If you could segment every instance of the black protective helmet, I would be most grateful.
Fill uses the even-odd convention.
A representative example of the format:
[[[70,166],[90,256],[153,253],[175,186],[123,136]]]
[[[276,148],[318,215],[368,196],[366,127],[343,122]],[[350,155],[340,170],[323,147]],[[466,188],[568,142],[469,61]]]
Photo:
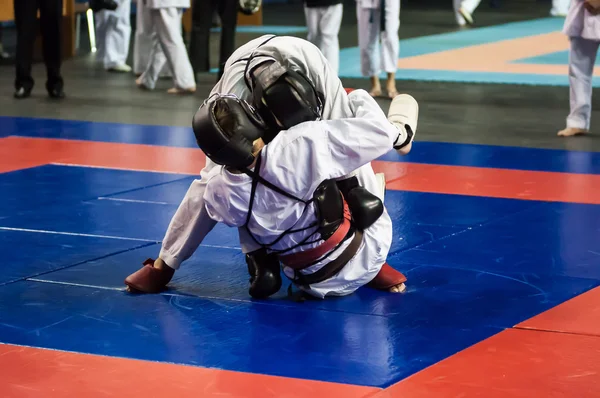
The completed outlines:
[[[323,95],[317,91],[310,79],[301,72],[287,68],[279,62],[271,61],[270,65],[258,73],[252,75],[252,87],[253,103],[271,130],[286,130],[302,122],[321,120],[323,107]]]
[[[234,95],[215,94],[204,101],[194,116],[192,126],[198,145],[211,160],[218,164],[241,170],[251,165],[254,160],[252,152],[254,140],[264,137],[266,125],[258,113],[251,105]],[[216,111],[222,109],[224,118],[218,120]]]

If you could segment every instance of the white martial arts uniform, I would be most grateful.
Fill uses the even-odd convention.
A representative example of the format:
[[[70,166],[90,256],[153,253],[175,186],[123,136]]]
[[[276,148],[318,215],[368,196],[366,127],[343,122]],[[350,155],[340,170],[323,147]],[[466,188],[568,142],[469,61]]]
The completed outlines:
[[[191,89],[196,87],[194,74],[182,36],[182,17],[183,9],[190,7],[190,0],[145,0],[150,16],[144,28],[145,32],[154,32],[148,64],[141,77],[142,84],[149,89],[154,89],[158,78],[166,63],[172,73],[175,87],[181,89]],[[162,49],[162,55],[158,48]]]
[[[570,4],[570,0],[552,0],[552,7],[550,13],[551,16],[566,16],[568,12]]]
[[[119,7],[115,11],[103,10],[95,13],[95,32],[97,40],[97,49],[96,58],[102,63],[104,68],[108,70],[120,66],[125,65],[128,57],[129,51],[131,32],[130,16],[131,12],[131,0],[115,0]]]
[[[135,75],[140,75],[144,72],[148,65],[153,42],[153,38],[156,34],[152,29],[150,12],[146,6],[144,0],[134,0],[136,3],[136,28],[134,40],[133,70]],[[169,69],[168,63],[165,62],[165,65],[158,76],[163,77],[170,77],[172,75]],[[162,57],[164,58],[162,47],[158,46],[156,50],[157,52],[156,58]]]
[[[317,89],[324,94],[325,100],[322,116],[325,120],[339,119],[347,116],[350,111],[349,100],[340,80],[317,47],[305,40],[293,37],[277,37],[265,43],[272,36],[262,36],[247,43],[237,49],[227,61],[224,74],[210,93],[233,94],[244,100],[251,100],[251,93],[244,80],[245,63],[236,61],[249,57],[253,52],[256,56],[252,65],[269,57],[299,69],[310,79]],[[206,214],[203,196],[206,184],[206,177],[216,165],[207,157],[205,167],[200,173],[202,179],[193,181],[177,211],[171,221],[163,241],[159,257],[172,268],[178,269],[181,263],[192,255],[206,236],[217,223]],[[239,229],[242,252],[248,253],[261,248],[247,234],[244,229]],[[371,165],[367,164],[361,168],[373,171]]]
[[[339,74],[339,32],[343,15],[343,4],[341,3],[329,6],[317,7],[307,6],[305,2],[304,9],[308,33],[307,40],[316,45],[321,51],[335,72]]]
[[[473,14],[476,9],[480,4],[481,0],[453,0],[454,9],[456,20],[458,25],[462,26],[466,25],[467,21],[465,19],[458,10],[462,7],[463,9],[470,14]]]
[[[372,169],[362,167],[391,150],[400,132],[387,118],[375,100],[365,90],[356,90],[349,94],[350,106],[347,118],[342,119],[302,123],[280,134],[262,149],[262,163],[259,172],[261,177],[283,190],[303,200],[311,200],[316,189],[324,180],[340,178],[359,168],[358,179],[363,186],[383,200],[383,192]],[[319,298],[329,295],[347,295],[370,282],[378,273],[386,260],[392,239],[392,223],[389,215],[385,209],[382,215],[372,226],[364,230],[363,240],[357,252],[341,271],[331,278],[302,289]],[[309,227],[317,221],[317,211],[314,202],[308,205],[284,196],[259,182],[256,188],[251,217],[248,227],[257,240],[266,243],[274,242],[286,230],[297,230]],[[204,197],[208,214],[215,220],[233,227],[243,227],[247,218],[252,186],[252,178],[242,173],[235,174],[220,166],[212,169],[208,176]],[[311,227],[303,231],[287,234],[270,248],[275,251],[286,250],[307,239],[313,242],[316,228]],[[351,236],[323,260],[299,272],[307,274],[314,273],[341,254],[351,242]],[[287,255],[319,246],[324,241],[319,240],[284,253]],[[284,273],[290,277],[294,276],[294,270],[284,266]]]
[[[567,119],[567,128],[589,129],[591,116],[592,84],[593,71],[600,39],[600,16],[594,16],[585,9],[583,0],[573,0],[562,31],[570,38],[569,67],[570,95],[570,113]]]
[[[361,69],[363,76],[370,77],[380,75],[382,68],[387,73],[395,73],[397,69],[400,43],[399,42],[400,10],[400,0],[357,0],[357,8],[358,36],[361,58]],[[381,1],[385,1],[385,31],[382,31],[381,22]],[[381,38],[381,51],[378,51],[380,45],[379,41]]]

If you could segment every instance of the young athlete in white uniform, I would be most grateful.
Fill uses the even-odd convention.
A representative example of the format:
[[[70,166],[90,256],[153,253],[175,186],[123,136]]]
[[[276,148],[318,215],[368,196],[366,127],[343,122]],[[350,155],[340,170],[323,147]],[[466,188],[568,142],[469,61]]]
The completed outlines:
[[[589,131],[591,118],[592,82],[594,67],[600,39],[600,16],[598,12],[600,8],[600,0],[573,0],[570,7],[564,26],[563,31],[570,39],[569,65],[570,97],[570,112],[566,120],[566,128],[558,132],[558,136],[570,136],[584,134]]]
[[[296,103],[279,104],[276,98],[268,103],[277,120],[283,121],[288,128],[301,121],[321,119],[333,119],[345,117],[349,109],[349,100],[341,82],[317,47],[305,40],[293,37],[262,36],[238,48],[226,63],[225,73],[211,92],[211,96],[218,94],[233,94],[242,100],[253,102],[253,71],[269,62],[277,61],[295,75],[285,74],[273,84],[273,92],[286,92],[296,98]],[[205,168],[200,172],[201,178],[192,183],[170,224],[162,243],[162,247],[157,260],[145,263],[144,267],[127,278],[125,282],[130,288],[138,291],[151,293],[160,291],[171,279],[174,271],[193,254],[205,237],[217,223],[208,216],[205,208],[204,197],[207,176],[215,165],[211,160],[207,159]],[[250,272],[255,272],[255,267],[250,263],[265,262],[276,263],[267,258],[264,253],[256,253],[260,248],[241,227],[240,232],[240,241],[243,252],[247,254]],[[263,295],[255,285],[251,286],[250,294],[256,297]],[[410,143],[401,150],[407,153],[410,149]],[[256,102],[263,101],[258,94]]]
[[[385,208],[365,218],[353,214],[351,203],[356,200],[352,190],[343,194],[334,181],[357,169],[359,183],[383,200],[384,192],[369,164],[373,160],[402,145],[417,127],[418,105],[412,96],[400,95],[393,100],[388,119],[374,99],[365,90],[356,90],[349,94],[350,106],[345,119],[303,122],[279,134],[265,145],[261,118],[249,106],[233,96],[218,96],[208,99],[196,114],[193,123],[199,145],[211,159],[222,166],[213,168],[206,178],[205,205],[210,218],[233,227],[245,227],[254,241],[271,253],[277,254],[285,273],[300,289],[317,298],[346,295],[373,281],[375,287],[395,292],[403,292],[405,278],[398,272],[396,282],[382,287],[380,273],[385,265],[384,274],[394,271],[385,263],[392,239],[392,222]]]

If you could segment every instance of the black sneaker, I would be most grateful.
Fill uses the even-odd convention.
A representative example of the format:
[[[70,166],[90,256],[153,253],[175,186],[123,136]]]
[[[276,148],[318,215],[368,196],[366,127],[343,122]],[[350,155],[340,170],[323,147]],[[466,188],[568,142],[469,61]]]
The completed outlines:
[[[25,88],[21,87],[17,89],[14,94],[14,98],[19,99],[24,99],[30,97],[31,93],[31,89],[27,90]]]
[[[51,99],[61,99],[65,98],[65,94],[63,90],[60,88],[54,88],[50,90],[48,90],[48,94]]]

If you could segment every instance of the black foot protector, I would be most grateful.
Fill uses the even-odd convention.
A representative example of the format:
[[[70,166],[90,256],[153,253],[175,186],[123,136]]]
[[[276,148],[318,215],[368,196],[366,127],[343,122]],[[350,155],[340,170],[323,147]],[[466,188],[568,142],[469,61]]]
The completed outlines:
[[[268,254],[264,248],[259,250],[246,254],[246,262],[248,267],[248,271],[250,275],[250,284],[249,293],[253,298],[260,299],[266,298],[278,292],[282,285],[282,280],[280,272],[280,264],[277,255],[273,254]]]

